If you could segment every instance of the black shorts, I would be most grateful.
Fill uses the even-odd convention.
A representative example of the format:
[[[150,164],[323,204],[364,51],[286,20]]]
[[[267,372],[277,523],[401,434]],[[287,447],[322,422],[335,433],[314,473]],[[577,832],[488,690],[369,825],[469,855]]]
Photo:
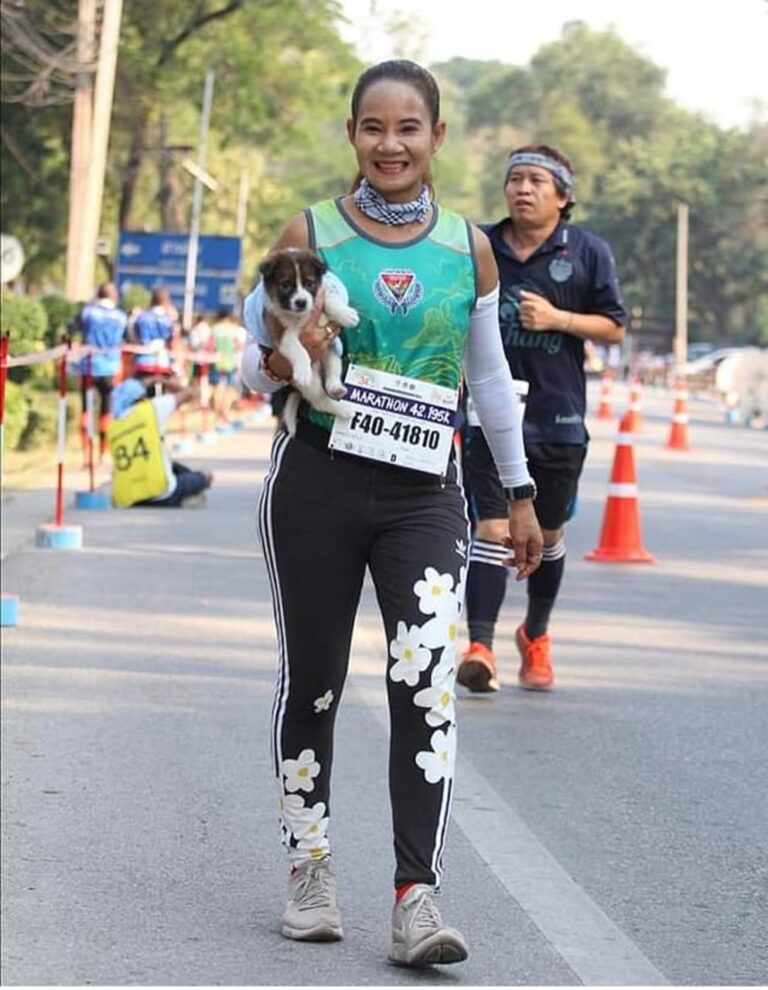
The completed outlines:
[[[538,491],[534,506],[539,523],[545,529],[557,530],[574,515],[578,485],[587,450],[586,445],[570,444],[531,443],[526,445],[528,469],[536,484]],[[472,523],[492,519],[505,519],[508,514],[506,497],[497,473],[494,461],[481,429],[477,427],[466,427],[462,439],[462,456],[464,483]]]

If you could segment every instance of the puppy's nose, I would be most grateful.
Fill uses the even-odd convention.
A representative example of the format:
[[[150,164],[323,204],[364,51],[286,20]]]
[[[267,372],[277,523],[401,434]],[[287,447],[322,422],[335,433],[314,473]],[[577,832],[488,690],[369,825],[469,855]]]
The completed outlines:
[[[300,297],[294,300],[294,306],[296,310],[302,311],[306,309],[308,304],[307,300]]]

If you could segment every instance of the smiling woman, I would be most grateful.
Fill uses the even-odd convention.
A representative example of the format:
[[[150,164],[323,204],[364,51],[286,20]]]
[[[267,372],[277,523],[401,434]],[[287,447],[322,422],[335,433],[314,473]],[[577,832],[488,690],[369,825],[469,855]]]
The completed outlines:
[[[520,408],[501,346],[497,308],[498,273],[487,237],[461,217],[437,205],[430,181],[431,160],[445,137],[438,86],[431,74],[414,62],[396,59],[370,67],[356,83],[346,130],[359,168],[349,194],[312,205],[288,223],[276,248],[312,249],[345,287],[360,322],[341,331],[345,415],[332,416],[301,402],[294,436],[280,428],[259,507],[259,531],[270,576],[279,646],[279,674],[273,711],[272,746],[282,819],[282,834],[291,865],[288,904],[281,923],[284,936],[305,941],[337,940],[343,933],[332,868],[329,807],[334,724],[347,673],[351,638],[366,570],[375,582],[388,644],[386,666],[392,726],[389,778],[394,834],[396,896],[392,917],[391,961],[408,966],[461,962],[468,952],[464,936],[443,923],[433,898],[442,880],[442,862],[453,789],[456,734],[454,695],[457,630],[464,594],[468,529],[454,445],[458,399],[464,373],[471,387],[478,385],[477,406],[500,472],[511,487],[530,484],[523,451]],[[256,391],[275,391],[275,378],[290,379],[291,368],[281,355],[259,344],[258,308],[251,305],[261,286],[246,301],[245,311],[256,315],[243,363],[243,380]],[[541,538],[529,497],[518,500],[509,512],[508,532],[518,574],[524,578],[539,565]],[[317,360],[331,344],[319,322],[320,302],[299,337]]]

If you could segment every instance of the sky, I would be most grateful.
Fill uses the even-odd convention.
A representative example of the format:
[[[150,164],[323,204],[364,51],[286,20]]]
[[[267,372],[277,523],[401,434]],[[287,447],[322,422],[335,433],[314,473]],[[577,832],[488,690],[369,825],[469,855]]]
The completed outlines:
[[[343,11],[353,24],[341,33],[355,45],[362,60],[373,62],[394,55],[385,34],[375,28],[394,13],[415,19],[415,36],[425,38],[417,52],[408,53],[426,63],[456,58],[497,59],[524,67],[542,45],[560,39],[562,25],[572,20],[582,20],[595,31],[611,28],[638,53],[666,71],[666,95],[691,110],[704,113],[711,122],[723,127],[746,127],[754,117],[754,101],[763,102],[762,119],[768,118],[768,0],[716,0],[708,4],[691,0],[464,0],[460,3],[449,0],[340,0]]]

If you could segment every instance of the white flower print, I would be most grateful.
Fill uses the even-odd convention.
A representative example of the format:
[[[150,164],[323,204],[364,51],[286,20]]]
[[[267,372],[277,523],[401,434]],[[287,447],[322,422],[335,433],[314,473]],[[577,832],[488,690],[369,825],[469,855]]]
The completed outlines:
[[[421,628],[421,643],[431,650],[441,648],[445,651],[441,659],[455,658],[460,630],[458,619],[447,615],[441,615],[429,620]]]
[[[333,702],[334,698],[333,692],[329,689],[321,696],[315,699],[313,704],[314,704],[315,713],[318,714],[329,710]]]
[[[431,649],[443,648],[444,652],[440,662],[455,658],[458,639],[460,632],[459,624],[462,610],[466,567],[461,567],[455,590],[451,590],[452,582],[451,574],[439,576],[441,592],[433,595],[431,601],[439,606],[434,609],[435,617],[424,624],[421,630],[421,643]],[[438,574],[433,569],[427,568],[425,575]],[[423,600],[420,604],[422,611],[426,611]],[[416,587],[417,593],[420,586],[423,582],[417,582]],[[436,582],[432,587],[437,587]]]
[[[440,574],[435,568],[427,567],[424,573],[424,579],[415,582],[414,591],[418,598],[420,611],[426,614],[441,614],[446,606],[448,596],[452,597],[453,579],[451,574]]]
[[[291,794],[284,797],[282,803],[282,811],[283,817],[295,838],[299,840],[311,835],[324,834],[327,827],[328,818],[325,816],[326,806],[324,802],[318,802],[310,807],[305,804],[304,798],[297,794]]]
[[[452,779],[455,760],[456,737],[455,732],[450,726],[446,731],[438,730],[433,733],[430,740],[433,752],[421,751],[416,755],[416,763],[421,768],[428,783],[437,783],[443,779]]]
[[[428,709],[425,715],[426,722],[433,727],[439,726],[447,722],[451,725],[455,724],[455,698],[452,673],[447,676],[435,677],[441,667],[436,667],[433,673],[433,681],[432,685],[416,693],[413,700],[416,705]]]
[[[280,803],[281,823],[284,844],[289,847],[292,838],[298,848],[309,852],[310,858],[317,859],[327,855],[329,847],[327,836],[329,818],[325,815],[326,807],[325,802],[318,802],[311,807],[307,807],[302,796],[295,794],[283,795]]]
[[[313,821],[307,824],[301,835],[294,833],[298,840],[297,845],[299,849],[308,850],[312,858],[319,858],[327,852],[329,844],[327,837],[329,818],[320,816]],[[325,807],[321,802],[319,806],[324,812]],[[318,808],[317,804],[312,810],[313,812]]]
[[[390,644],[390,655],[397,661],[390,670],[390,677],[394,682],[402,681],[411,687],[416,686],[422,671],[428,667],[431,661],[431,651],[421,645],[420,630],[418,626],[412,626],[409,630],[404,622],[398,621],[397,636]]]
[[[314,750],[306,749],[299,754],[298,760],[287,759],[282,762],[282,772],[285,778],[285,790],[291,793],[301,790],[311,792],[314,788],[314,779],[320,772],[320,765],[315,759]]]

